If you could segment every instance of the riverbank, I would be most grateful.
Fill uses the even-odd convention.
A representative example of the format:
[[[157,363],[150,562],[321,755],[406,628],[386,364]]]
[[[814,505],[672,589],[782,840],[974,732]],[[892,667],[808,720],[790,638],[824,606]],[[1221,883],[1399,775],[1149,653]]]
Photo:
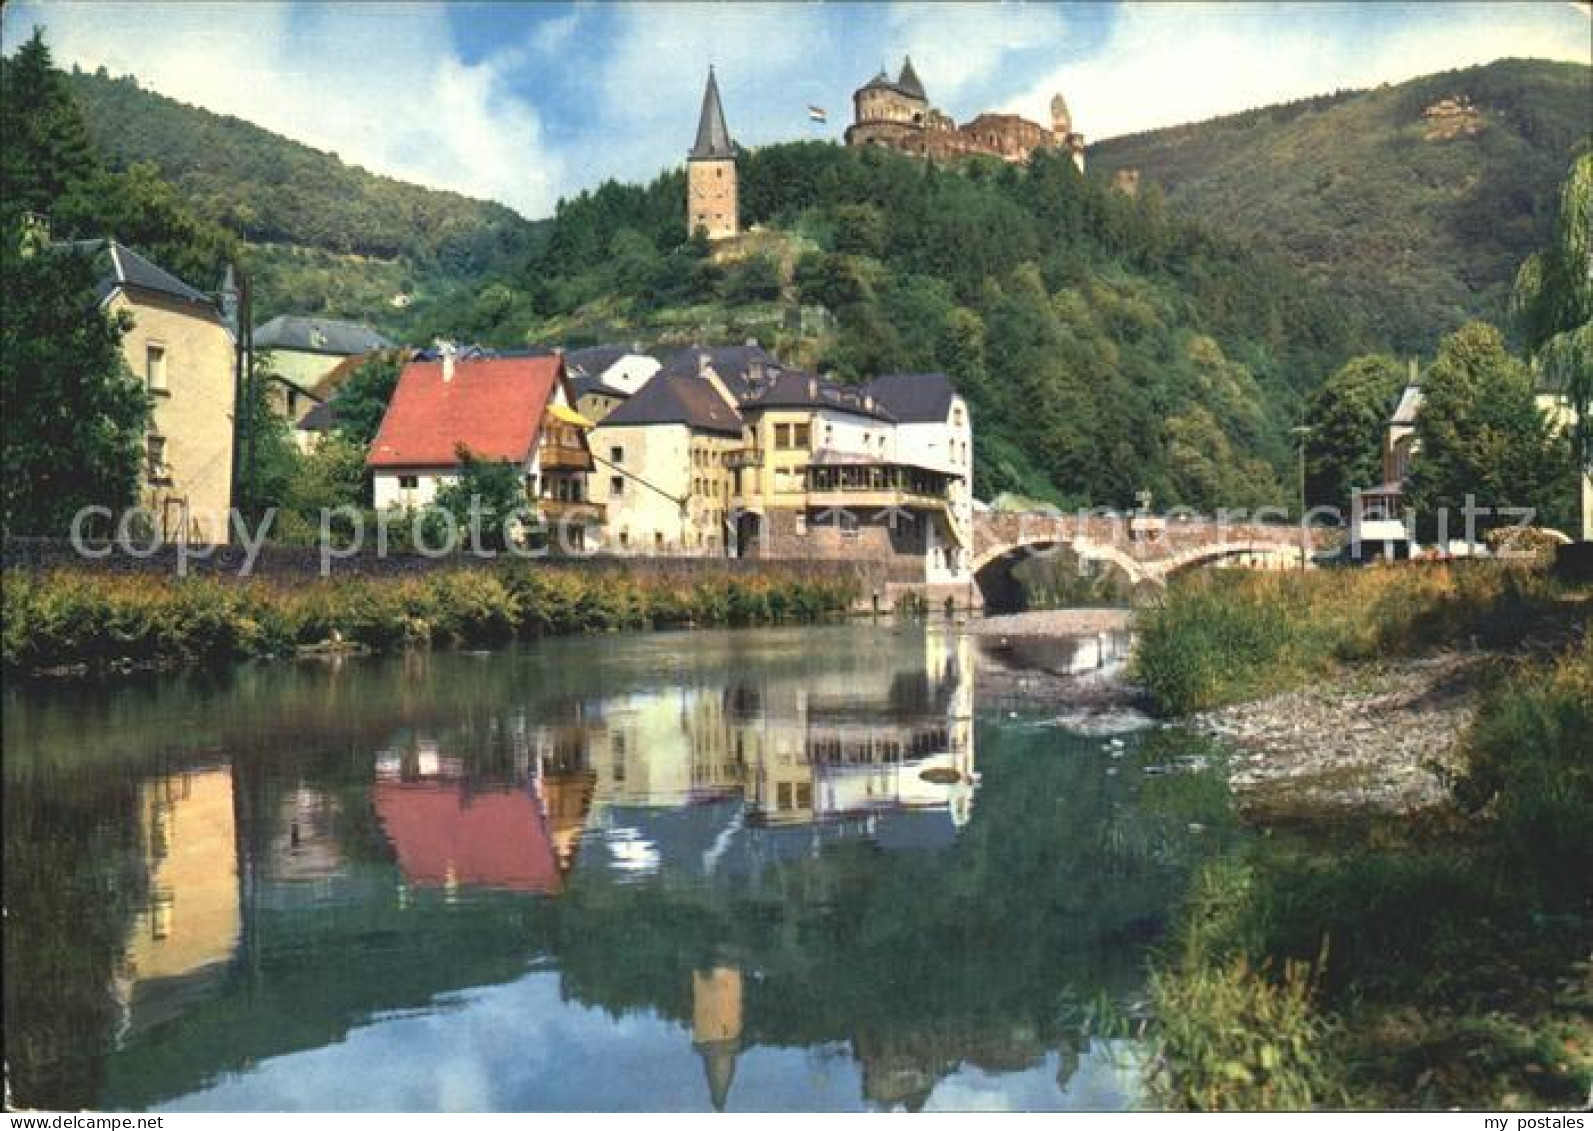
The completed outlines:
[[[81,569],[5,572],[0,662],[6,675],[77,675],[155,669],[212,668],[247,659],[413,648],[480,647],[550,635],[658,628],[806,622],[847,612],[857,598],[856,580],[844,574],[812,578],[777,569],[748,574],[697,569],[679,575],[652,571],[638,576],[535,564],[509,563],[431,572],[421,576],[283,581],[132,576]]]
[[[1539,573],[1477,566],[1274,577],[1200,578],[1175,586],[1164,609],[1142,617],[1134,671],[1160,708],[1224,743],[1237,807],[1265,835],[1207,867],[1195,883],[1173,939],[1154,963],[1152,998],[1159,1017],[1156,1098],[1173,1108],[1370,1107],[1530,1110],[1581,1106],[1593,1085],[1593,970],[1586,947],[1593,921],[1593,768],[1585,746],[1593,727],[1593,658],[1587,591],[1564,590]]]

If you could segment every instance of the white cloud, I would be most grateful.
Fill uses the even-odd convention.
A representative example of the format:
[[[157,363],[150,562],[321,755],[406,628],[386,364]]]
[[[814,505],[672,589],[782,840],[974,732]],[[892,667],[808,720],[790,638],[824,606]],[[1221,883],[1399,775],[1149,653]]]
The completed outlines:
[[[1366,87],[1511,56],[1590,61],[1586,24],[1566,5],[1452,5],[1397,8],[1338,6],[1237,4],[1168,5],[1135,3],[1124,7],[1109,39],[1090,59],[1056,69],[1009,102],[1009,108],[1042,120],[1051,94],[1059,90],[1067,97],[1077,126],[1094,139],[1182,123],[1348,87]]]
[[[981,87],[1000,74],[1005,57],[1010,53],[1061,44],[1068,31],[1065,10],[1059,6],[1032,4],[949,3],[945,4],[897,3],[891,7],[887,28],[893,53],[887,64],[897,68],[900,55],[910,55],[921,78],[933,86],[932,94],[937,103],[948,107],[971,88]]]
[[[440,4],[290,6],[278,3],[142,5],[137,10],[137,34],[129,34],[129,7],[120,4],[60,3],[7,11],[7,38],[33,23],[43,24],[57,63],[134,74],[144,86],[169,96],[246,119],[382,174],[505,203],[532,217],[549,213],[562,180],[558,159],[542,144],[542,127],[536,108],[509,88],[510,57],[466,65],[458,56]]]

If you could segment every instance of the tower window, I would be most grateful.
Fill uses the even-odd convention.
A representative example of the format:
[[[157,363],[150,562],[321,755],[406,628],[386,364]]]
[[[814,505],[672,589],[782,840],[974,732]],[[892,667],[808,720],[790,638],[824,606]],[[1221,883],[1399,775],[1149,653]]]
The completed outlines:
[[[153,392],[164,392],[168,390],[166,361],[166,347],[162,344],[151,342],[146,345],[146,387]]]

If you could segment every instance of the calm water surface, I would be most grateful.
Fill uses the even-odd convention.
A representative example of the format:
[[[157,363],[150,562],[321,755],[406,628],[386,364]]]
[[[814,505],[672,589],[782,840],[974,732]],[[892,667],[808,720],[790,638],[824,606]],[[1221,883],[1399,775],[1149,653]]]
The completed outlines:
[[[250,666],[216,679],[157,677],[137,684],[9,688],[5,702],[5,1049],[15,1102],[40,1106],[130,1109],[1105,1109],[1135,1104],[1141,1050],[1122,1020],[1140,1001],[1145,961],[1197,862],[1230,835],[1225,792],[1212,777],[1156,771],[1189,749],[1168,730],[1111,741],[1067,732],[1044,715],[977,710],[977,654],[967,637],[932,629],[844,626],[562,640],[504,652]]]

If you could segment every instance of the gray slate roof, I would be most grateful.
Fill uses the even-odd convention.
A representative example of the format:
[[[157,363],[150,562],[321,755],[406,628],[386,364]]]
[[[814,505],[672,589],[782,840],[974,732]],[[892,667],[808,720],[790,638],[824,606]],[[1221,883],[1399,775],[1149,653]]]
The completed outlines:
[[[881,375],[863,386],[861,390],[870,395],[901,423],[944,422],[949,416],[955,392],[949,377],[942,372]]]
[[[755,343],[750,344],[708,347],[692,346],[662,357],[663,365],[658,375],[671,374],[699,376],[699,357],[705,355],[708,363],[737,398],[745,397],[755,385],[770,378],[784,367],[778,358]]]
[[[257,349],[277,349],[340,356],[362,354],[393,347],[393,343],[367,325],[325,318],[288,315],[279,315],[254,330],[254,344]]]
[[[697,430],[739,437],[743,422],[735,408],[725,401],[709,380],[696,375],[660,373],[651,378],[635,395],[605,418],[600,426],[625,425],[684,424]]]
[[[915,98],[922,100],[927,100],[926,92],[908,56],[904,60],[904,64],[896,84],[901,91]]]
[[[572,372],[569,377],[572,392],[577,399],[594,392],[621,399],[627,399],[631,396],[630,392],[605,383],[599,376],[584,373],[576,374]]]
[[[893,423],[895,417],[862,389],[846,387],[815,375],[792,370],[779,372],[772,380],[740,397],[743,412],[774,408],[804,407],[837,410]]]
[[[734,158],[734,147],[726,125],[715,74],[711,66],[704,94],[695,144],[689,152],[690,160],[713,160]]]
[[[94,257],[99,276],[95,292],[102,301],[118,287],[133,287],[165,294],[191,302],[204,304],[214,309],[216,305],[212,298],[194,288],[148,259],[114,239],[73,240],[68,246],[72,251]]]
[[[573,377],[584,375],[596,377],[601,375],[621,359],[634,351],[626,347],[614,345],[600,345],[565,352],[564,356],[567,372]]]

